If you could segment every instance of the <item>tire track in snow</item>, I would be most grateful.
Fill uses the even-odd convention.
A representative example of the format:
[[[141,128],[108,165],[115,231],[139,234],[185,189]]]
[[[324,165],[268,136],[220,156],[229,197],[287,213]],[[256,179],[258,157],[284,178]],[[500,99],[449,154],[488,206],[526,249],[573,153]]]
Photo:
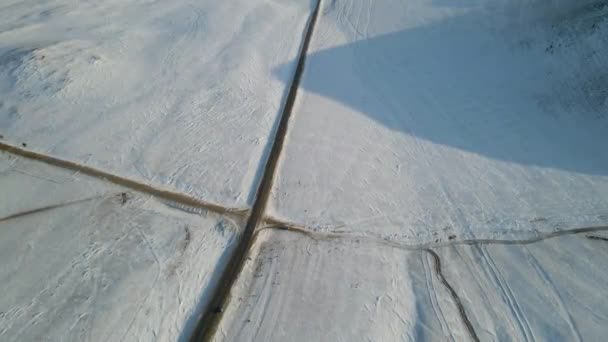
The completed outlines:
[[[213,291],[209,305],[200,317],[199,322],[192,336],[190,341],[206,341],[212,338],[221,319],[224,305],[228,302],[231,289],[242,268],[249,250],[255,239],[256,228],[264,219],[264,214],[271,191],[276,170],[287,132],[289,120],[296,98],[306,59],[307,52],[317,19],[322,0],[317,0],[303,34],[303,38],[291,84],[285,100],[272,146],[267,160],[264,165],[262,177],[255,193],[256,197],[244,231],[220,278],[219,283]]]
[[[581,342],[582,340],[579,330],[575,322],[569,312],[567,306],[555,285],[548,274],[543,268],[540,263],[531,251],[526,247],[522,249],[528,262],[533,268],[537,274],[537,275],[545,284],[547,288],[552,295],[554,302],[558,306],[560,315],[568,325],[573,335],[576,342]]]
[[[443,333],[449,336],[449,341],[454,341],[454,337],[450,329],[444,313],[439,302],[438,293],[433,282],[433,279],[431,275],[429,262],[427,258],[423,258],[422,262],[427,292],[430,299],[433,311],[439,322]]]
[[[589,236],[585,236],[589,239],[593,240],[608,241],[608,237],[597,236],[593,235],[587,235]]]
[[[363,241],[399,248],[411,250],[419,250],[429,248],[439,248],[460,245],[524,245],[536,243],[545,240],[567,235],[575,235],[596,232],[608,232],[608,226],[582,227],[578,228],[566,229],[545,233],[537,232],[535,236],[509,239],[464,239],[460,240],[456,239],[445,241],[422,243],[408,243],[391,239],[372,233],[363,232],[357,233],[341,230],[318,230],[299,224],[282,220],[267,216],[265,219],[267,226],[261,229],[276,229],[287,230],[307,235],[314,239],[357,239]],[[601,240],[608,241],[608,237],[604,237],[593,235],[587,235],[587,239]]]
[[[430,247],[439,248],[460,245],[476,245],[483,250],[481,255],[489,266],[497,281],[497,286],[509,301],[509,307],[516,311],[514,315],[518,321],[521,330],[526,340],[534,340],[527,320],[520,308],[510,288],[500,274],[497,267],[488,255],[483,255],[484,245],[526,245],[536,243],[560,236],[574,235],[598,231],[608,231],[608,227],[596,227],[578,228],[545,234],[534,238],[518,240],[474,240],[452,241],[450,243],[433,245],[429,244],[409,245],[388,240],[363,235],[359,235],[340,232],[320,232],[300,227],[293,227],[275,222],[275,226],[268,226],[255,230],[252,239],[253,244],[260,232],[269,229],[284,230],[304,235],[315,240],[323,240],[348,239],[377,244],[382,246],[413,251],[424,251],[432,256],[434,263],[434,268],[436,275],[448,292],[457,308],[461,319],[471,339],[476,342],[480,341],[461,301],[457,293],[442,273],[441,258]],[[586,238],[598,238],[587,234]]]
[[[477,245],[477,250],[479,257],[485,262],[486,266],[484,270],[488,278],[494,282],[494,286],[497,288],[508,308],[511,314],[510,317],[515,317],[515,323],[522,336],[525,341],[535,341],[534,335],[532,334],[529,323],[525,315],[506,280],[484,246]],[[510,325],[514,328],[513,324]]]
[[[98,169],[67,160],[62,159],[8,144],[0,141],[0,151],[6,152],[14,155],[41,162],[57,167],[70,170],[113,183],[117,185],[154,196],[183,206],[187,206],[204,209],[221,214],[226,214],[245,215],[249,210],[241,208],[229,208],[218,204],[205,201],[182,193],[160,188],[153,184],[149,184],[117,175]]]

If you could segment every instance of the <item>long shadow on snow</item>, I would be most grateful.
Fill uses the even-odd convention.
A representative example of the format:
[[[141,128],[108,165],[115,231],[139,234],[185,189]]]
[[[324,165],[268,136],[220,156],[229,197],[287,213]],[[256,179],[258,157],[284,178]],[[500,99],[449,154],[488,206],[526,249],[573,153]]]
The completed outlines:
[[[593,90],[608,90],[608,74],[603,71],[597,57],[585,57],[586,51],[572,54],[586,45],[573,45],[569,51],[547,51],[550,39],[540,34],[528,37],[512,23],[499,24],[521,34],[506,34],[507,30],[482,30],[477,27],[490,21],[479,11],[426,26],[382,35],[315,52],[309,52],[300,88],[341,103],[395,131],[496,160],[595,175],[608,175],[608,142],[607,91],[592,96]],[[281,66],[275,69],[275,76],[279,78]],[[331,111],[323,114],[331,117]]]

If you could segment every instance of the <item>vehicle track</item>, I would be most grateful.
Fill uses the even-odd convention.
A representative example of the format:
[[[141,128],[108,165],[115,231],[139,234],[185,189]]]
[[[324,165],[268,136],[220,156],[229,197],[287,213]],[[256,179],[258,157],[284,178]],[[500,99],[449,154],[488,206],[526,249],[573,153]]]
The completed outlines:
[[[410,244],[373,237],[367,235],[363,236],[342,232],[318,232],[301,225],[289,224],[270,218],[266,221],[276,226],[257,229],[264,221],[264,215],[286,135],[290,116],[295,102],[298,88],[305,64],[306,55],[321,5],[321,0],[318,0],[307,24],[295,71],[282,111],[268,158],[264,165],[261,181],[258,185],[252,210],[225,207],[220,205],[203,201],[181,193],[160,189],[154,186],[106,172],[98,169],[57,158],[0,142],[0,150],[55,166],[79,172],[94,177],[103,179],[128,188],[183,205],[201,208],[220,213],[232,213],[244,217],[248,216],[247,224],[235,250],[221,276],[208,308],[203,314],[191,339],[192,341],[207,340],[213,336],[233,284],[241,270],[245,259],[259,232],[266,229],[279,229],[304,234],[318,240],[352,238],[363,239],[389,247],[428,252],[434,261],[435,273],[443,285],[448,290],[473,341],[479,340],[456,292],[444,276],[442,272],[440,257],[431,248],[439,248],[458,245],[497,244],[525,245],[564,235],[569,235],[600,231],[608,231],[608,227],[597,227],[581,228],[541,234],[536,237],[518,240],[479,239],[455,240],[437,243],[419,244]],[[0,218],[0,222],[35,213],[93,199],[90,198],[36,209]],[[608,238],[590,235],[586,238],[608,241]]]
[[[219,282],[211,296],[211,300],[207,308],[200,317],[199,322],[190,340],[195,341],[206,341],[212,338],[222,317],[223,309],[229,298],[230,291],[238,275],[241,271],[248,252],[254,240],[254,234],[259,224],[263,222],[264,214],[271,191],[276,170],[287,132],[289,120],[296,99],[297,93],[304,68],[308,49],[314,30],[322,0],[317,0],[305,29],[297,60],[297,64],[293,76],[282,110],[269,156],[264,165],[262,177],[255,193],[256,197],[249,217],[243,233],[220,278]]]
[[[6,216],[0,218],[0,223],[7,221],[34,214],[64,207],[72,205],[91,201],[97,199],[114,196],[119,196],[123,193],[119,194],[107,195],[102,195],[85,198],[61,203],[23,211]]]
[[[260,232],[267,229],[285,230],[306,235],[316,240],[355,239],[394,248],[416,251],[424,251],[430,254],[434,259],[436,275],[450,294],[459,311],[461,318],[472,340],[479,340],[454,289],[441,272],[441,259],[431,248],[439,248],[460,245],[526,245],[561,236],[608,231],[608,226],[576,228],[547,233],[538,233],[536,237],[517,239],[473,239],[442,241],[434,243],[411,244],[363,234],[355,234],[344,231],[332,231],[320,232],[300,224],[285,221],[264,215],[267,202],[270,195],[275,172],[288,128],[288,121],[295,101],[298,84],[302,74],[305,60],[305,54],[316,20],[320,6],[319,1],[309,22],[293,81],[288,94],[269,158],[266,163],[263,177],[258,187],[257,196],[242,237],[221,277],[210,304],[201,317],[194,334],[190,337],[192,341],[209,340],[214,334],[222,314],[224,305],[229,297],[229,292],[241,269],[249,248],[255,241]],[[173,206],[198,208],[222,214],[228,214],[244,217],[250,212],[245,209],[229,208],[197,199],[184,194],[166,190],[90,167],[0,142],[0,151],[45,163],[54,166],[78,172],[166,200]],[[96,199],[104,196],[95,196],[68,202],[52,205],[21,212],[0,218],[0,223],[24,216]],[[606,237],[594,235],[585,235],[588,239],[608,241]],[[267,224],[262,228],[256,228],[261,224]]]
[[[464,325],[471,340],[476,342],[480,341],[478,336],[457,293],[442,272],[441,257],[430,248],[441,248],[460,245],[476,245],[480,247],[484,245],[527,245],[541,242],[545,240],[562,236],[583,234],[593,232],[608,231],[608,227],[592,227],[578,228],[539,235],[538,237],[518,240],[494,240],[486,239],[457,241],[453,240],[442,244],[406,244],[363,235],[359,235],[339,232],[320,232],[300,227],[293,227],[276,224],[272,226],[267,226],[256,230],[252,239],[252,242],[256,240],[260,232],[267,230],[282,230],[304,235],[314,240],[351,240],[359,242],[366,242],[380,245],[385,247],[394,248],[412,251],[420,251],[428,253],[433,258],[435,274],[449,293],[458,310],[461,320]],[[585,235],[585,238],[608,241],[608,238],[600,237],[592,235]],[[509,298],[514,299],[513,295],[509,290]],[[497,285],[500,289],[504,290],[505,286],[501,285]],[[492,269],[497,270],[495,264]]]
[[[469,335],[473,341],[478,342],[480,341],[467,315],[464,307],[458,295],[450,284],[444,276],[442,272],[441,264],[441,260],[437,253],[430,249],[425,249],[423,250],[430,254],[434,261],[434,269],[437,276],[440,280],[442,284],[448,291],[454,303],[457,307],[460,316],[462,321],[466,328]]]
[[[455,239],[444,241],[425,243],[408,243],[396,240],[388,239],[378,235],[367,234],[364,232],[358,233],[354,233],[346,231],[320,231],[301,225],[295,223],[285,222],[273,218],[265,221],[267,226],[258,230],[275,229],[291,231],[306,235],[316,240],[349,239],[374,243],[407,250],[421,250],[429,248],[439,248],[460,245],[527,245],[562,236],[583,234],[597,232],[608,232],[608,226],[582,227],[543,233],[538,232],[535,236],[510,239]],[[593,235],[585,235],[587,239],[608,241],[608,237]]]
[[[228,214],[245,215],[249,210],[241,208],[229,208],[222,205],[201,200],[197,198],[181,193],[169,190],[162,189],[156,186],[113,174],[99,169],[58,158],[1,142],[0,143],[0,151],[45,163],[54,166],[78,172],[96,178],[105,180],[110,182],[139,192],[148,194],[165,200],[184,205],[203,209],[222,214]]]

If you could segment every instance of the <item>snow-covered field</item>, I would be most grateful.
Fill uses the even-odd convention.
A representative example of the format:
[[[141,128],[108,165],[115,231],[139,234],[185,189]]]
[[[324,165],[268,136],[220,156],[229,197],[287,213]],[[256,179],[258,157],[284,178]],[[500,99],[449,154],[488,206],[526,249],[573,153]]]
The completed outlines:
[[[322,229],[340,229],[415,242],[445,239],[453,234],[460,238],[513,238],[536,232],[608,224],[608,6],[581,6],[579,1],[561,2],[578,5],[576,11],[551,10],[556,1],[430,1],[426,0],[346,1],[326,1],[309,49],[307,63],[285,148],[279,178],[275,184],[271,214],[277,218]]]
[[[351,341],[355,340],[400,341],[469,341],[470,337],[447,290],[438,278],[431,253],[423,249],[403,248],[388,244],[350,238],[328,238],[319,234],[307,236],[290,232],[265,230],[261,232],[251,257],[234,289],[233,298],[215,339],[219,341],[282,341],[289,340],[312,341]],[[486,341],[604,341],[608,316],[608,301],[606,286],[608,282],[608,256],[607,241],[579,236],[564,236],[526,245],[499,245],[453,246],[434,249],[442,261],[443,274],[456,290],[479,339]]]
[[[608,235],[604,232],[586,234],[558,237],[527,245],[509,245],[491,244],[471,246],[456,246],[435,249],[443,262],[445,278],[453,284],[481,341],[604,341],[608,316],[608,292],[606,288],[608,281]]]
[[[604,341],[608,327],[608,0],[322,0],[268,202],[242,269],[213,330],[215,341],[358,341]],[[194,331],[246,226],[288,93],[304,37],[316,0],[99,0],[8,0],[0,2],[0,285],[0,341],[187,341]]]
[[[251,204],[262,161],[266,156],[270,137],[279,113],[282,99],[300,43],[303,30],[311,8],[311,1],[267,1],[263,0],[211,1],[178,0],[174,1],[109,0],[97,1],[32,0],[11,0],[0,3],[0,129],[6,141],[18,146],[25,142],[29,148],[150,183],[156,184],[230,207],[244,208]],[[286,62],[288,66],[277,75],[272,73],[272,67]]]
[[[231,249],[241,230],[239,222],[209,212],[189,213],[168,203],[85,176],[3,153],[0,157],[0,186],[3,203],[0,213],[0,277],[2,292],[0,299],[0,341],[128,341],[143,340],[174,341],[187,338],[196,324],[195,320],[209,299],[208,289],[217,281],[215,274],[225,265],[225,256]]]

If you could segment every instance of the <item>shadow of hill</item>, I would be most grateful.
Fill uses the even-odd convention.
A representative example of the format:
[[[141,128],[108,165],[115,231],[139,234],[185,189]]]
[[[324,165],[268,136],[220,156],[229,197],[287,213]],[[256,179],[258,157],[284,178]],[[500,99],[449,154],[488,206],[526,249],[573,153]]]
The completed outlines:
[[[605,68],[608,63],[606,43],[601,37],[608,33],[608,24],[594,25],[584,21],[566,35],[554,34],[549,24],[546,29],[521,30],[506,21],[492,28],[486,16],[484,11],[473,12],[421,27],[380,35],[325,49],[309,52],[300,88],[340,103],[392,130],[493,159],[514,163],[595,175],[608,175],[608,101],[608,75]],[[275,75],[280,75],[281,66],[275,69]],[[565,26],[571,25],[571,18],[567,18]]]

